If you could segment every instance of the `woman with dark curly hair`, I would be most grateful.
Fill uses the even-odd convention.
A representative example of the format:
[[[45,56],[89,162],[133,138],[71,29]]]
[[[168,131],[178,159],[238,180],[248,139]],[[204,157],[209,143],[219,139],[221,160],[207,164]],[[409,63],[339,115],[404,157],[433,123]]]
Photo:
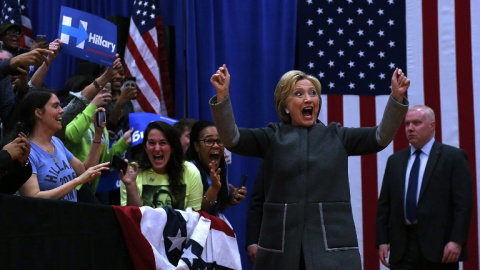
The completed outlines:
[[[156,121],[149,124],[144,132],[144,139],[142,143],[142,152],[137,163],[133,163],[127,167],[127,173],[120,172],[120,177],[122,181],[121,188],[121,205],[138,206],[150,206],[155,208],[158,205],[170,205],[175,209],[179,209],[183,210],[189,207],[200,211],[203,191],[200,175],[196,167],[183,159],[184,155],[180,141],[178,132],[170,125],[164,122]],[[169,196],[161,195],[160,190],[168,190]]]

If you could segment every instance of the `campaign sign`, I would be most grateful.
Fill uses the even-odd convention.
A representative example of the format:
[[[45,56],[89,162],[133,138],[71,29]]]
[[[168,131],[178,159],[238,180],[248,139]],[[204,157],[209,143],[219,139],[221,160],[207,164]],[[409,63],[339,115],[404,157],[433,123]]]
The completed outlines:
[[[131,145],[132,147],[142,143],[143,139],[143,133],[150,122],[157,121],[162,121],[172,125],[178,120],[167,117],[156,114],[143,112],[138,112],[134,113],[129,113],[129,122],[130,126],[134,128],[134,133],[133,131]]]
[[[107,66],[112,67],[117,50],[117,26],[114,24],[102,18],[82,11],[63,6],[62,5],[61,10],[58,34],[62,42],[62,51],[79,58]]]
[[[98,184],[96,192],[100,192],[98,193],[119,189],[121,181],[119,176],[119,172],[115,170],[110,170],[108,171],[102,171],[100,178],[100,180]]]

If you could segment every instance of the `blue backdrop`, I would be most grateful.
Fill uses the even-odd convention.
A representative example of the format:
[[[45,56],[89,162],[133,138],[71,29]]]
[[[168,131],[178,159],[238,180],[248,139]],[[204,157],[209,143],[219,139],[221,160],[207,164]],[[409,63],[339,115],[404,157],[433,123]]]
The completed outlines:
[[[238,126],[261,127],[278,120],[274,107],[273,96],[275,86],[282,74],[294,68],[297,1],[287,0],[263,1],[225,0],[160,0],[159,5],[162,11],[163,24],[175,27],[175,54],[168,57],[175,57],[175,71],[174,88],[176,119],[187,117],[197,119],[212,120],[207,101],[215,94],[209,80],[218,67],[226,63],[232,76],[230,92]],[[133,1],[120,0],[95,0],[71,1],[28,0],[34,34],[46,34],[49,42],[54,39],[58,30],[60,6],[64,5],[106,18],[116,15],[129,17]],[[61,54],[52,66],[45,81],[46,86],[55,89],[61,89],[66,79],[76,73],[77,60],[69,56]],[[245,251],[245,224],[249,195],[246,200],[242,204],[228,210],[226,214],[237,234],[244,269],[251,269]],[[233,155],[232,164],[229,168],[229,181],[236,185],[244,172],[250,176],[246,186],[251,191],[260,160]]]

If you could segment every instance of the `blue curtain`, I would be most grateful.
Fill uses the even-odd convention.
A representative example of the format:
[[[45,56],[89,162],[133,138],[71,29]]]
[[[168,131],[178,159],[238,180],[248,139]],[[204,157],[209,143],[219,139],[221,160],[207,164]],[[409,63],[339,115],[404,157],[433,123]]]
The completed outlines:
[[[237,123],[240,127],[262,127],[273,121],[278,121],[273,102],[274,89],[282,74],[294,68],[297,0],[256,1],[234,0],[159,0],[164,25],[173,25],[175,30],[175,54],[168,57],[175,57],[175,71],[174,88],[176,119],[187,117],[196,119],[211,120],[211,116],[208,101],[214,94],[214,89],[210,83],[210,77],[222,64],[226,63],[232,76],[230,92]],[[34,33],[47,34],[49,41],[57,35],[60,7],[62,5],[82,10],[106,18],[113,15],[129,16],[133,1],[103,0],[66,1],[29,0],[29,6]],[[249,195],[246,200],[241,204],[226,211],[226,215],[236,231],[244,269],[252,268],[245,253],[245,226]],[[229,168],[229,181],[237,186],[242,174],[248,173],[247,187],[251,193],[260,160],[233,155],[232,164]],[[62,89],[65,79],[76,72],[76,59],[62,54],[50,69],[46,82],[50,88]]]

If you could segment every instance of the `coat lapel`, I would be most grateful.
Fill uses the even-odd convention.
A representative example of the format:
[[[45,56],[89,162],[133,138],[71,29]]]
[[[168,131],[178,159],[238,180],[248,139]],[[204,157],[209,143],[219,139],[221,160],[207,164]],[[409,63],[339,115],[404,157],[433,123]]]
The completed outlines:
[[[410,147],[408,147],[400,154],[402,155],[400,159],[399,170],[399,177],[398,186],[397,190],[401,191],[401,194],[404,199],[405,197],[405,191],[406,193],[405,187],[406,173],[409,157],[410,159]]]
[[[419,196],[419,200],[421,199],[427,187],[429,182],[430,182],[433,171],[440,155],[442,146],[441,143],[440,143],[435,140],[429,155],[424,173],[420,192]]]

